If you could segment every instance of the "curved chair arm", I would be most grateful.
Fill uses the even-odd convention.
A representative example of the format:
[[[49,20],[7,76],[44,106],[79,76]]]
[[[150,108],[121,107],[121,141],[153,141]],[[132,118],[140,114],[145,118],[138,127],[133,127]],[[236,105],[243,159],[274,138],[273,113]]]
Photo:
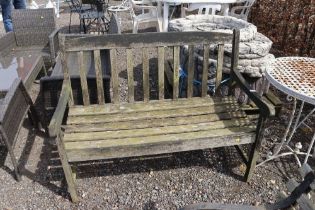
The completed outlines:
[[[255,104],[261,111],[260,112],[263,116],[267,117],[270,116],[274,116],[276,112],[274,106],[266,101],[258,94],[256,90],[251,90],[250,86],[249,85],[240,72],[237,70],[238,62],[239,43],[240,31],[238,30],[234,30],[233,45],[232,53],[233,57],[232,56],[231,76],[232,78],[248,96]]]
[[[59,50],[59,45],[58,36],[60,29],[55,29],[49,36],[49,45],[50,49],[51,57],[52,64],[55,64],[57,55]]]
[[[265,116],[267,117],[270,116],[275,116],[276,112],[274,105],[269,102],[259,95],[256,90],[252,90],[247,82],[242,75],[238,70],[234,70],[232,73],[232,76],[233,78],[240,87],[248,96],[261,111],[260,113]]]
[[[70,84],[66,82],[64,82],[63,85],[58,103],[57,107],[55,111],[48,127],[49,136],[51,137],[55,137],[59,134],[64,116],[67,106],[70,96]]]

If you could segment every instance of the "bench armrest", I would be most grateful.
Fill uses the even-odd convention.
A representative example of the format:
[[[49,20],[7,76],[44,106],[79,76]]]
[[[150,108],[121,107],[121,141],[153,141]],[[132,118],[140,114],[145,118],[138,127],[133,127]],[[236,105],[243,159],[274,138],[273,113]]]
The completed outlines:
[[[261,115],[262,114],[267,117],[268,116],[275,116],[275,112],[276,113],[274,105],[273,105],[258,94],[256,90],[251,90],[247,82],[241,74],[237,71],[237,70],[232,73],[233,77],[232,75],[233,78],[240,87],[248,96],[255,104],[261,111]]]
[[[70,84],[69,84],[66,82],[64,82],[63,85],[58,103],[57,107],[50,122],[48,129],[49,135],[51,137],[55,137],[59,134],[64,116],[70,96]]]
[[[242,75],[237,69],[238,63],[239,41],[240,33],[238,29],[234,34],[233,42],[233,53],[232,51],[233,58],[232,56],[231,74],[232,78],[248,96],[255,104],[260,110],[261,114],[266,117],[270,116],[274,116],[276,112],[275,111],[275,107],[271,104],[269,103],[265,100],[258,94],[256,90],[251,90],[249,85]]]
[[[60,29],[55,29],[49,36],[49,44],[51,56],[52,63],[53,65],[56,61],[57,53],[59,49],[59,45],[58,36]]]

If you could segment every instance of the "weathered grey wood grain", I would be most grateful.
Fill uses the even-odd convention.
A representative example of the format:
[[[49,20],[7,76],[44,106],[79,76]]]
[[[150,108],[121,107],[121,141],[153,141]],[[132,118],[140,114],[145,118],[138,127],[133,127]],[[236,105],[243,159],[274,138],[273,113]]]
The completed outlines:
[[[105,104],[103,80],[103,76],[102,72],[101,65],[100,51],[98,50],[94,50],[94,61],[95,67],[96,81],[97,87],[98,103],[101,104]]]
[[[143,48],[142,51],[142,58],[143,80],[143,88],[144,102],[148,102],[150,97],[150,93],[149,78],[149,65],[148,52],[148,48]]]
[[[164,76],[165,58],[165,52],[164,47],[158,47],[158,80],[159,100],[163,100],[164,98]]]
[[[187,72],[188,76],[187,81],[187,98],[189,98],[193,97],[193,89],[194,71],[195,67],[194,62],[195,62],[194,57],[194,47],[193,45],[189,45],[188,50],[189,57],[188,62],[188,67]]]
[[[209,58],[209,45],[204,45],[203,65],[202,80],[202,94],[201,92],[202,97],[205,97],[207,95],[208,89],[208,74]]]
[[[133,53],[132,49],[128,49],[126,50],[127,56],[127,68],[128,86],[128,99],[129,103],[135,102],[134,101],[134,74],[133,70],[134,66],[133,61]]]
[[[72,172],[71,168],[69,164],[69,160],[67,156],[67,154],[64,148],[64,144],[59,134],[56,139],[56,143],[58,148],[59,153],[61,162],[68,186],[68,190],[70,194],[72,201],[73,202],[75,203],[79,201],[76,191],[76,185],[72,175]]]
[[[70,98],[70,84],[65,81],[64,82],[60,96],[57,107],[55,111],[48,127],[49,135],[51,137],[56,137],[61,131],[61,126],[62,122],[65,112],[66,108]]]
[[[251,90],[250,86],[241,74],[237,69],[238,63],[239,49],[240,31],[235,29],[234,32],[233,42],[232,49],[231,74],[230,72],[232,78],[248,96],[255,104],[261,111],[261,114],[265,115],[265,117],[274,116],[275,114],[275,110],[274,106],[271,106],[265,103],[265,101],[261,99],[260,95],[255,91]]]
[[[112,80],[113,98],[113,102],[115,103],[119,103],[119,82],[117,66],[117,51],[114,49],[113,49],[111,50],[110,51],[111,68],[112,74]]]
[[[198,132],[180,134],[157,136],[131,138],[127,138],[120,140],[115,139],[103,141],[101,140],[90,142],[67,142],[65,145],[69,159],[72,161],[92,160],[99,159],[136,156],[160,154],[175,152],[208,148],[213,148],[225,146],[231,146],[237,144],[245,144],[253,142],[253,128],[244,128],[242,133],[241,131],[236,129],[218,129],[213,132]]]
[[[81,51],[77,53],[79,68],[80,74],[81,90],[82,88],[83,104],[85,105],[89,105],[90,103],[88,88],[88,86],[86,76],[86,72],[84,68],[84,64],[83,51]]]
[[[192,132],[207,131],[211,132],[216,129],[230,128],[250,125],[251,123],[247,118],[243,119],[239,118],[239,119],[228,120],[224,121],[223,120],[211,122],[203,123],[192,124],[180,125],[176,125],[165,127],[153,127],[137,129],[123,130],[112,131],[94,132],[88,132],[84,131],[75,133],[66,133],[64,137],[64,141],[67,142],[87,141],[112,139],[125,138],[132,137],[153,136],[157,135],[180,134]]]
[[[71,107],[69,111],[68,116],[79,116],[94,115],[107,114],[120,113],[148,111],[160,110],[177,109],[187,109],[195,107],[202,107],[214,106],[218,107],[225,104],[226,105],[230,104],[229,107],[238,107],[237,101],[234,97],[214,98],[207,97],[203,98],[193,98],[189,99],[185,98],[181,98],[177,100],[172,100],[168,99],[162,100],[152,100],[148,103],[140,102],[142,101],[131,103],[112,104],[108,104],[105,106],[100,106],[96,105],[84,106],[79,105]]]
[[[178,46],[174,46],[173,53],[173,62],[174,60],[173,69],[173,99],[178,99],[179,91],[179,73],[180,57],[179,59],[180,48]]]
[[[224,124],[227,120],[236,121],[236,123],[243,122],[241,121],[247,120],[252,121],[248,118],[244,119],[247,115],[242,112],[228,112],[224,113],[216,113],[200,115],[192,116],[181,116],[170,118],[166,120],[146,119],[139,121],[110,122],[92,124],[88,123],[76,124],[71,124],[67,125],[66,133],[72,133],[91,132],[108,131],[121,130],[138,129],[158,127],[183,125],[192,124],[205,123],[219,121]],[[255,124],[255,122],[252,123]]]
[[[64,133],[64,139],[60,140],[58,148],[60,153],[69,186],[75,186],[69,162],[83,161],[123,157],[162,154],[166,153],[247,144],[253,143],[248,159],[244,157],[247,167],[245,178],[249,178],[253,172],[261,143],[266,116],[273,113],[272,104],[263,102],[264,98],[256,95],[249,89],[244,92],[252,94],[251,98],[259,109],[254,108],[254,115],[247,115],[244,111],[246,107],[241,107],[233,97],[212,98],[207,95],[207,78],[209,62],[209,44],[219,44],[218,67],[216,81],[216,89],[222,80],[223,48],[224,43],[233,41],[231,76],[242,89],[248,88],[241,74],[237,71],[238,59],[239,31],[235,30],[233,35],[213,32],[158,33],[132,34],[97,36],[93,35],[62,35],[64,61],[68,53],[88,50],[94,52],[95,68],[101,69],[99,50],[110,49],[111,76],[113,99],[111,104],[87,105],[85,96],[84,106],[70,106]],[[204,52],[201,97],[193,97],[194,91],[194,49],[196,45],[204,45]],[[49,127],[50,136],[60,135],[60,127],[70,93],[71,87],[69,82],[63,89],[57,110]],[[117,62],[121,62],[117,56],[117,50],[122,51],[126,50],[127,56],[123,58],[126,63],[128,82],[128,103],[120,102]],[[188,75],[187,95],[186,99],[179,98],[180,46],[188,45],[189,58],[187,71]],[[150,48],[157,49],[158,67],[158,100],[150,100],[149,59],[149,53]],[[144,100],[140,102],[135,102],[134,69],[135,65],[133,55],[137,50],[142,56],[142,63]],[[164,99],[164,74],[168,74],[167,81],[173,86],[172,99]],[[171,57],[172,52],[164,51],[169,48],[173,49],[172,70],[165,69],[165,59]],[[76,200],[74,187],[69,187],[71,195]],[[260,112],[268,112],[260,116],[257,126],[257,117]],[[65,74],[65,81],[69,80],[69,76]],[[83,64],[79,63],[81,73]],[[85,87],[81,87],[84,93]],[[83,56],[78,52],[79,57]]]
[[[64,80],[66,80],[69,84],[70,88],[71,86],[71,83],[69,71],[67,63],[68,55],[65,50],[65,37],[60,36],[60,55],[62,67],[64,75]],[[73,105],[73,95],[71,87],[70,90],[69,101],[68,100],[69,105]]]
[[[224,46],[225,45],[222,44],[218,45],[218,49],[217,66],[216,75],[215,86],[215,90],[217,91],[221,83],[222,79],[223,60],[224,56]]]
[[[114,34],[103,36],[96,35],[70,34],[63,34],[59,36],[63,36],[66,41],[66,50],[69,51],[94,50],[97,49],[107,49],[130,48],[154,47],[161,46],[182,46],[188,43],[195,44],[200,44],[223,43],[227,42],[231,43],[232,39],[233,38],[231,34],[214,32],[181,32],[180,37],[178,33],[174,32],[160,33],[150,33],[128,34]]]
[[[70,124],[82,124],[82,122],[98,123],[109,122],[125,121],[132,120],[155,119],[161,119],[170,117],[183,116],[191,116],[205,114],[217,113],[233,111],[239,111],[242,109],[232,107],[229,103],[228,105],[202,107],[193,107],[185,110],[181,109],[176,109],[162,110],[152,111],[142,110],[140,113],[136,112],[123,113],[111,114],[96,115],[78,116],[72,116],[66,121]]]

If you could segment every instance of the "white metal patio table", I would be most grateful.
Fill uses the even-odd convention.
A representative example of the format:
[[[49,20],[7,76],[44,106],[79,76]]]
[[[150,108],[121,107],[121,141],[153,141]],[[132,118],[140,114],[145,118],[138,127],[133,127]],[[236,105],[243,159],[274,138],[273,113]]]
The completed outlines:
[[[284,135],[280,143],[272,155],[271,151],[267,156],[267,159],[256,166],[261,165],[273,159],[289,155],[294,155],[300,168],[302,164],[298,156],[302,154],[305,158],[303,163],[307,163],[309,157],[314,156],[315,152],[311,154],[312,149],[315,141],[315,130],[306,152],[301,152],[302,144],[299,142],[295,144],[293,149],[289,144],[297,129],[302,125],[308,126],[304,122],[315,112],[315,58],[301,57],[282,57],[277,59],[267,67],[266,73],[266,77],[272,85],[289,96],[293,98],[294,102],[292,111],[289,122]],[[314,107],[302,120],[301,117],[305,102]],[[302,101],[299,110],[296,114],[297,100]],[[296,118],[295,122],[293,124],[293,118]],[[287,152],[284,151],[286,148]]]
[[[221,4],[222,6],[223,14],[228,16],[229,4],[236,3],[244,2],[246,0],[151,0],[158,2],[159,13],[161,16],[162,12],[162,3],[163,5],[163,31],[166,32],[167,32],[168,28],[168,22],[169,10],[169,6],[172,5],[187,3],[206,3]]]

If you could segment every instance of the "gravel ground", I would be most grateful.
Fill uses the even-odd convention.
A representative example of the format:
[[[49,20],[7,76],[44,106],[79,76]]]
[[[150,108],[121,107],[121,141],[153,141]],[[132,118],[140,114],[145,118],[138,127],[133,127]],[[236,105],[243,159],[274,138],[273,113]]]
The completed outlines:
[[[289,177],[300,178],[297,174],[297,167],[292,157],[282,158],[278,161],[268,162],[263,166],[257,168],[253,177],[249,183],[242,182],[242,178],[245,168],[234,148],[223,148],[201,151],[185,152],[148,158],[132,158],[90,163],[83,163],[78,166],[78,175],[77,184],[81,201],[77,204],[73,204],[69,199],[57,150],[54,139],[48,138],[44,133],[32,129],[28,120],[25,121],[19,135],[15,150],[23,176],[23,180],[17,183],[13,177],[11,159],[6,157],[0,169],[0,209],[176,209],[185,205],[200,202],[211,202],[241,204],[260,205],[274,202],[281,190],[286,190],[285,183]],[[292,104],[286,101],[284,108],[279,118],[269,120],[265,135],[265,140],[262,150],[262,157],[271,148],[274,142],[279,142],[288,121],[288,111]],[[58,26],[67,31],[69,16],[68,6],[62,3],[61,16],[57,21]],[[301,141],[304,146],[310,141],[311,132],[307,129],[301,129],[298,135],[294,136],[294,141]],[[38,99],[39,83],[34,83],[31,94],[40,112],[40,99]],[[130,16],[126,13],[121,15],[123,22],[122,28],[124,32],[131,30]],[[121,95],[124,99],[126,87],[121,87]],[[275,92],[279,96],[285,101],[285,98],[281,93]],[[0,33],[4,33],[2,24],[0,24]],[[78,30],[78,26],[73,26],[73,31]],[[72,19],[77,23],[77,15]],[[154,26],[147,30],[154,31]],[[142,25],[144,29],[150,25]]]

